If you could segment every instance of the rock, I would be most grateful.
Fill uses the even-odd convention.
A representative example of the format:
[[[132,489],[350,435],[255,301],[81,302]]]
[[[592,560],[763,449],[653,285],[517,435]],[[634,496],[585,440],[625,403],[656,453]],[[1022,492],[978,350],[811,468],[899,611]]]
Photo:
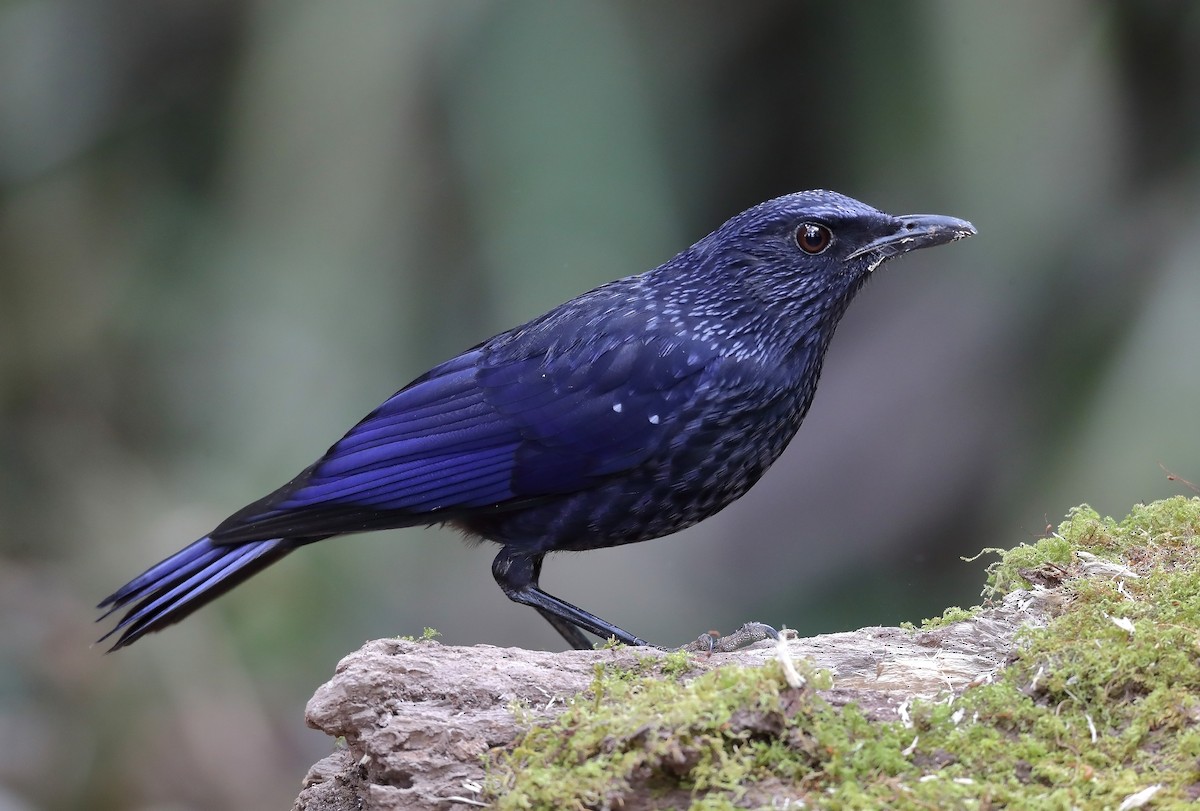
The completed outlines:
[[[367,808],[384,810],[480,807],[479,794],[485,774],[481,755],[511,743],[529,724],[553,717],[592,683],[597,663],[635,669],[667,653],[651,648],[549,652],[487,646],[453,647],[434,642],[387,639],[370,642],[340,662],[333,677],[310,699],[305,716],[309,725],[345,742],[345,746],[312,767],[292,811],[342,811]],[[911,700],[962,691],[967,685],[987,679],[1005,663],[1017,627],[1044,624],[1050,592],[1040,590],[1011,592],[1001,604],[972,618],[924,632],[881,627],[786,641],[787,653],[833,673],[833,688],[823,694],[833,704],[856,703],[875,720],[896,720]],[[732,664],[762,665],[779,655],[775,642],[764,641],[742,651],[695,656],[693,673]]]

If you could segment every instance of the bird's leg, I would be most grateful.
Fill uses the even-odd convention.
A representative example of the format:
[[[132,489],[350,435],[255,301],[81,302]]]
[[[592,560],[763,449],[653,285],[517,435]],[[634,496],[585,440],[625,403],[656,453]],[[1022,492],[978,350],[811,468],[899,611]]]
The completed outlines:
[[[593,648],[593,644],[575,625],[552,612],[539,606],[535,606],[536,610],[562,635],[574,650],[589,650]],[[538,555],[532,559],[533,569],[531,583],[534,587],[538,586],[544,555]]]
[[[558,631],[573,649],[580,650],[590,650],[594,649],[594,643],[574,625],[558,616],[543,608],[535,606],[536,610]]]
[[[541,590],[538,585],[544,554],[528,555],[505,546],[494,560],[492,568],[494,578],[509,599],[535,608],[564,638],[575,649],[590,650],[593,646],[579,629],[586,631],[605,639],[611,637],[629,646],[648,646],[647,642],[596,616]]]

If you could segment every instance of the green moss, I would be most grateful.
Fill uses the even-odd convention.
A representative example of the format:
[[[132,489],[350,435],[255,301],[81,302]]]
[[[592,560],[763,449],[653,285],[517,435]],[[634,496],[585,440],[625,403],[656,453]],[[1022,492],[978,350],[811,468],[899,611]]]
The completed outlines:
[[[925,630],[941,627],[972,618],[982,609],[978,605],[970,609],[964,609],[956,606],[952,606],[945,609],[940,617],[928,618],[923,620],[920,627]],[[916,630],[914,624],[901,622],[901,627],[910,630]]]
[[[833,707],[820,696],[829,676],[808,672],[810,688],[789,689],[777,664],[761,668],[723,667],[687,680],[693,669],[687,656],[649,657],[630,670],[599,665],[592,686],[554,722],[533,728],[490,763],[489,789],[498,809],[614,808],[636,793],[649,794],[661,807],[705,809],[775,806],[802,800],[808,808],[1117,808],[1127,796],[1159,783],[1153,808],[1191,807],[1200,794],[1200,499],[1177,498],[1137,507],[1123,521],[1101,517],[1087,506],[1074,509],[1053,535],[1007,552],[989,568],[989,592],[995,597],[1034,583],[1059,589],[1061,610],[1044,628],[1027,630],[1019,637],[1014,661],[991,682],[911,709],[912,724],[870,722],[856,706]],[[971,613],[954,609],[937,622],[956,621]]]
[[[661,660],[661,671],[663,676],[671,678],[680,678],[688,673],[692,668],[692,663],[691,656],[687,651],[677,650],[669,653]]]

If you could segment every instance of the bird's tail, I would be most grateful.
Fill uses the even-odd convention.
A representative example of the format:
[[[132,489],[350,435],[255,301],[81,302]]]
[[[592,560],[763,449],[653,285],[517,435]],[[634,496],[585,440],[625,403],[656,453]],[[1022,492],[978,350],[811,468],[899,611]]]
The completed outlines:
[[[282,538],[229,545],[215,544],[206,536],[152,567],[103,600],[97,608],[109,608],[100,620],[125,607],[133,604],[115,627],[97,641],[102,641],[121,631],[110,652],[131,644],[143,635],[173,624],[286,555],[296,547],[295,543]]]

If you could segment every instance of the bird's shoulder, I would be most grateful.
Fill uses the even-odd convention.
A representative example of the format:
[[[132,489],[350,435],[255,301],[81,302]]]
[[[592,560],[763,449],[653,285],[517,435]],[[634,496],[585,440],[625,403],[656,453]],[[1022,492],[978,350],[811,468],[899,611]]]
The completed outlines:
[[[622,383],[653,389],[670,387],[692,375],[716,354],[674,326],[663,312],[665,305],[646,294],[637,276],[599,288],[571,301],[526,324],[502,334],[481,345],[480,380],[485,386],[498,377],[504,378],[503,370],[538,370],[529,382],[541,381],[563,391],[585,388],[604,391]]]

